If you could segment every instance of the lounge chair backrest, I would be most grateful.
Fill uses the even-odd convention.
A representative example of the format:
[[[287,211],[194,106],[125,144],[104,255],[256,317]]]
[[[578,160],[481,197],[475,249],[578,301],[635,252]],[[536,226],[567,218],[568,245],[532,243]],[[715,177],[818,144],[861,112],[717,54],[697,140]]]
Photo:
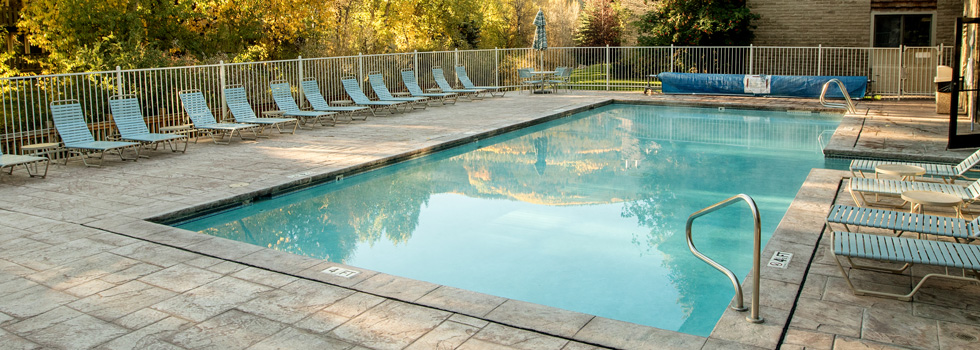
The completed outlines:
[[[559,77],[563,75],[566,68],[566,67],[561,66],[563,67],[556,67],[555,70],[554,76]]]
[[[452,88],[446,79],[443,71],[440,66],[432,66],[431,70],[436,83],[440,89],[444,90],[452,90]]]
[[[291,93],[289,84],[286,82],[271,82],[270,85],[272,96],[279,110],[286,112],[295,112],[300,111],[300,109],[293,98]]]
[[[70,100],[61,100],[51,102],[51,111],[53,120],[58,133],[65,145],[70,147],[74,144],[90,142],[95,142],[94,138],[88,127],[80,104],[77,100],[72,99]]]
[[[341,79],[343,87],[351,99],[356,104],[363,104],[371,101],[365,94],[364,94],[355,78],[348,76]]]
[[[954,167],[955,172],[960,175],[964,174],[979,163],[980,163],[980,148],[978,150],[965,159]]]
[[[530,72],[530,68],[519,68],[518,71],[519,78],[524,79],[532,79],[532,76]]]
[[[574,69],[571,67],[563,67],[564,69],[560,75],[564,78],[569,78],[571,75]]]
[[[120,133],[123,138],[131,138],[149,134],[149,130],[145,123],[140,107],[139,102],[135,95],[121,95],[111,96],[109,100],[109,104],[113,119]]]
[[[249,102],[248,101],[246,92],[244,87],[240,85],[234,85],[232,86],[226,86],[224,90],[225,93],[226,103],[236,121],[242,122],[241,121],[257,117]]]
[[[217,123],[201,91],[196,89],[180,91],[178,94],[184,109],[188,116],[196,127],[202,127],[217,124]]]
[[[970,197],[974,200],[980,200],[980,180],[976,180],[966,188],[967,192],[972,196]]]
[[[463,86],[465,88],[475,88],[475,86],[469,78],[464,65],[459,65],[455,66],[455,70],[457,78]]]
[[[329,110],[329,104],[322,95],[317,80],[313,78],[306,78],[301,81],[301,87],[306,98],[313,110]]]
[[[401,70],[402,79],[404,84],[410,93],[414,95],[421,95],[424,93],[419,85],[415,76],[414,70],[410,68],[406,68]]]
[[[368,78],[371,86],[378,98],[382,100],[390,100],[394,99],[394,97],[387,88],[382,74],[379,72],[369,72]]]

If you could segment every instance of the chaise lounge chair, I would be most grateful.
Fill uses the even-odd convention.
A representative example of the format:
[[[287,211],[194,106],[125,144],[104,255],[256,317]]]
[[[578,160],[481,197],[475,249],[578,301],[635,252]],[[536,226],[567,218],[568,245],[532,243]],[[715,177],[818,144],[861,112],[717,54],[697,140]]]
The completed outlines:
[[[325,118],[331,120],[331,126],[336,126],[336,112],[308,111],[301,110],[296,102],[293,98],[290,85],[284,79],[270,82],[271,92],[275,103],[284,116],[295,117],[299,118],[304,125],[308,124],[312,125],[318,122],[325,126],[323,119]],[[308,120],[312,118],[312,121]]]
[[[967,204],[980,200],[980,180],[975,181],[967,186],[963,186],[952,184],[875,179],[869,178],[850,178],[849,191],[855,202],[861,206],[865,206],[869,203],[863,195],[868,194],[900,196],[903,192],[910,191],[929,191],[945,193],[956,196],[963,200]]]
[[[345,76],[340,79],[346,92],[352,101],[357,105],[370,107],[376,109],[385,109],[390,114],[397,111],[402,107],[410,107],[408,101],[372,101],[364,94],[357,80],[352,76]]]
[[[456,89],[451,86],[446,79],[444,72],[441,67],[435,66],[431,68],[434,79],[438,87],[445,93],[454,93],[468,97],[471,101],[475,99],[483,99],[480,95],[489,92],[485,89]]]
[[[111,152],[117,152],[121,160],[139,160],[140,143],[116,141],[96,141],[87,125],[80,103],[74,99],[52,101],[50,105],[52,117],[57,131],[69,153],[81,156],[84,164],[88,166],[101,167],[104,161],[105,154]],[[95,152],[100,152],[99,163],[91,165],[86,160],[90,154]],[[131,158],[124,157],[123,152],[129,148],[133,149],[136,155]],[[70,155],[64,159],[66,164]]]
[[[876,165],[887,164],[899,164],[916,166],[921,167],[926,170],[925,176],[940,177],[947,183],[951,183],[957,179],[965,179],[964,174],[980,163],[980,150],[978,150],[956,165],[916,162],[889,161],[856,159],[851,161],[850,166],[850,170],[855,177],[858,176],[865,177],[864,172],[874,173]]]
[[[892,298],[909,301],[930,278],[940,278],[973,282],[978,282],[977,272],[980,268],[980,245],[947,242],[837,231],[833,232],[831,245],[837,266],[854,295],[869,295]],[[907,295],[862,289],[856,287],[841,262],[841,257],[848,261],[851,268],[896,273],[900,273],[914,264],[920,264],[945,268],[943,273],[926,273]],[[857,264],[852,258],[860,258],[886,262],[905,264],[897,269]],[[962,275],[955,275],[948,272],[949,267],[963,269]],[[973,277],[966,277],[966,270],[972,271]]]
[[[293,127],[291,134],[294,134],[299,124],[299,120],[295,118],[273,118],[265,117],[261,118],[257,117],[248,100],[245,88],[239,84],[235,84],[224,87],[226,103],[236,122],[240,123],[257,124],[262,125],[262,132],[268,126],[275,127],[281,135],[283,133],[282,126],[292,123]]]
[[[905,232],[917,233],[920,239],[922,234],[950,237],[957,239],[973,239],[980,238],[980,217],[971,221],[960,218],[906,212],[883,209],[865,208],[842,205],[835,205],[827,215],[828,230],[831,224],[842,224],[846,231],[850,231],[850,226],[855,226],[884,229],[888,229],[898,234]]]
[[[252,131],[254,136],[258,138],[258,130],[262,126],[257,124],[237,123],[218,123],[215,119],[201,91],[197,89],[190,89],[177,92],[184,109],[194,126],[195,131],[204,132],[208,134],[216,144],[226,144],[230,143],[236,132],[243,139],[242,131],[248,130]],[[215,134],[221,134],[220,140],[227,136],[229,141],[221,142]]]
[[[465,66],[460,64],[455,66],[455,70],[457,78],[462,85],[466,89],[479,89],[486,90],[493,97],[503,97],[506,92],[505,88],[500,86],[475,86],[469,78]],[[499,93],[499,96],[496,94]]]
[[[3,168],[9,168],[8,174],[12,176],[14,168],[18,165],[23,165],[25,169],[30,177],[37,177],[46,178],[47,173],[50,161],[48,157],[42,157],[26,155],[19,155],[3,154],[2,150],[0,150],[0,171],[1,173]],[[45,165],[44,172],[40,174],[37,173],[37,164],[44,161]]]
[[[441,101],[443,105],[448,104],[455,104],[459,95],[452,93],[425,93],[418,84],[413,68],[405,68],[401,70],[401,74],[403,82],[410,94],[414,97],[427,97],[432,99]]]
[[[330,106],[323,96],[319,87],[317,80],[314,78],[304,78],[301,82],[301,87],[305,97],[314,111],[325,112],[335,112],[339,115],[345,115],[349,117],[351,122],[356,119],[367,120],[367,113],[375,114],[370,107],[358,106]],[[357,114],[361,114],[359,117]]]
[[[145,123],[139,103],[135,95],[129,94],[125,95],[117,95],[109,97],[109,104],[113,120],[120,134],[120,139],[127,141],[139,142],[145,146],[150,145],[155,145],[154,149],[162,143],[166,144],[170,148],[172,152],[177,152],[176,143],[183,139],[183,149],[179,151],[186,154],[189,138],[187,135],[181,135],[157,133],[151,133]]]
[[[425,109],[428,104],[429,97],[394,97],[388,89],[380,72],[375,71],[373,72],[369,72],[368,78],[372,88],[380,101],[394,101],[407,102],[411,104],[413,109]]]

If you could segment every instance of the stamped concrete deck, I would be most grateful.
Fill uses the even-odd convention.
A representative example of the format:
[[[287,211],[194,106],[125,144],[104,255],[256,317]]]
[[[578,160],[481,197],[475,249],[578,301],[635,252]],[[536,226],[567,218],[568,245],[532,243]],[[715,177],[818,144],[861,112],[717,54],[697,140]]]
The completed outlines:
[[[151,153],[152,158],[135,163],[112,162],[102,169],[86,168],[76,162],[52,168],[48,179],[28,179],[22,171],[0,178],[0,279],[0,348],[146,348],[519,349],[665,348],[722,349],[784,348],[788,349],[919,348],[931,349],[978,346],[976,286],[938,284],[911,304],[851,295],[843,286],[826,253],[823,218],[831,202],[851,200],[840,193],[843,171],[814,170],[762,255],[767,258],[774,250],[794,252],[794,262],[785,270],[763,269],[763,325],[748,324],[739,313],[727,312],[708,339],[421,282],[352,267],[361,273],[350,279],[321,273],[334,264],[151,223],[144,219],[188,213],[289,188],[408,157],[616,99],[650,103],[742,105],[779,109],[818,109],[813,100],[674,96],[646,96],[636,93],[603,93],[521,96],[511,93],[506,98],[473,102],[342,125],[217,146],[204,139],[185,154]],[[864,152],[875,148],[885,154],[917,154],[924,157],[962,158],[963,151],[947,153],[940,148],[942,120],[909,112],[908,103],[880,102],[863,106],[873,108],[869,118],[849,117],[831,143],[842,152]],[[908,283],[908,279],[867,275],[868,280],[891,288]],[[903,143],[910,128],[917,139]]]

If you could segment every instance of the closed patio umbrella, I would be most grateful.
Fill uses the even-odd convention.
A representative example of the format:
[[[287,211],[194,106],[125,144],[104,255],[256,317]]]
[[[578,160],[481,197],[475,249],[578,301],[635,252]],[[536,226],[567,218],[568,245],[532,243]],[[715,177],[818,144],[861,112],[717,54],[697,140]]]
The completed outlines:
[[[546,24],[545,17],[543,12],[540,8],[533,22],[536,27],[535,35],[533,43],[532,48],[540,51],[539,56],[540,56],[541,70],[544,70],[543,63],[543,51],[547,49],[548,45],[545,27]]]

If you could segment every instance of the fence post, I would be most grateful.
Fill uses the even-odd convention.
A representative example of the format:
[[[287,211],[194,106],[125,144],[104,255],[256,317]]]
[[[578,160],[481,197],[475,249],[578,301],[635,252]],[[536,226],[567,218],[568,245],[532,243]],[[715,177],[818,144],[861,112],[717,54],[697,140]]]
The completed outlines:
[[[364,76],[363,69],[363,55],[359,51],[358,56],[358,61],[359,69],[358,82],[359,88],[361,83],[363,80],[363,74]]]
[[[822,70],[822,44],[818,44],[818,50],[817,71],[817,76],[821,76]]]
[[[494,84],[496,86],[500,86],[499,79],[500,72],[499,71],[499,50],[496,46],[494,49],[494,56],[495,66],[494,75],[495,79]]]
[[[901,45],[897,48],[898,52],[898,80],[897,78],[898,84],[898,100],[901,100],[903,93],[904,66],[904,59],[905,45]]]
[[[219,63],[219,94],[221,102],[221,121],[227,120],[228,115],[228,110],[224,88],[227,84],[226,79],[226,67],[222,59]]]
[[[297,83],[301,85],[303,80],[305,76],[303,61],[301,54],[297,59],[297,66],[298,66],[297,70],[298,78]],[[301,87],[298,91],[299,96],[298,98],[300,102],[300,106],[305,106],[305,100],[304,93]]]
[[[120,95],[124,94],[125,89],[124,88],[124,82],[122,78],[122,76],[121,67],[117,65],[116,68],[116,76],[117,94]]]
[[[671,44],[670,49],[669,64],[670,68],[670,72],[674,72],[674,57],[675,51],[674,53],[675,47],[674,49],[674,44]]]
[[[610,91],[610,75],[609,77],[610,69],[610,48],[608,44],[607,43],[605,50],[605,65],[606,87],[606,91]]]
[[[454,59],[453,70],[455,73],[455,68],[458,64],[459,66],[459,61],[458,48],[454,48]],[[455,81],[455,85],[458,86],[459,84],[458,76],[454,73]]]
[[[748,71],[748,75],[752,75],[753,74],[753,70],[754,48],[753,44],[749,44],[749,50]]]
[[[413,63],[412,67],[413,69],[413,73],[415,76],[417,80],[418,78],[418,70],[419,60],[418,51],[414,49],[413,59]]]

